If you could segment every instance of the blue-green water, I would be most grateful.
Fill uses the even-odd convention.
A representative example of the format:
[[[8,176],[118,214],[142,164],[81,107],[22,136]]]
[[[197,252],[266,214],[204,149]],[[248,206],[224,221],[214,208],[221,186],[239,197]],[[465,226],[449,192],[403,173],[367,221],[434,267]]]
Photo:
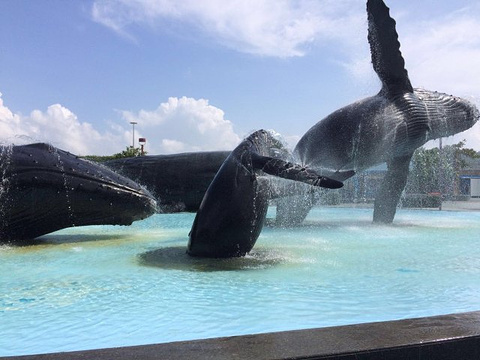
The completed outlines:
[[[194,214],[157,215],[128,227],[101,226],[67,229],[42,238],[37,245],[20,247],[0,246],[0,356],[41,353],[155,343],[387,320],[480,310],[480,212],[399,211],[394,225],[371,225],[372,210],[317,208],[309,215],[305,226],[293,229],[265,227],[251,255],[241,259],[219,260],[193,259],[184,254]]]

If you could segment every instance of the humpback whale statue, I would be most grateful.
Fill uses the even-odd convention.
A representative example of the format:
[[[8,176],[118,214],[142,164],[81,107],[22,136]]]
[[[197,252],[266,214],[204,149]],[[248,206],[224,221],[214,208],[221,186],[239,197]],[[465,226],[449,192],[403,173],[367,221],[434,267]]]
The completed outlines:
[[[146,218],[155,212],[156,203],[154,198],[133,181],[117,174],[103,166],[81,159],[74,155],[46,144],[39,143],[22,146],[2,146],[0,155],[0,242],[12,242],[34,238],[61,229],[74,226],[109,224],[129,225],[134,221]]]
[[[111,160],[104,163],[104,165],[146,187],[157,199],[159,213],[192,212],[197,211],[208,187],[222,164],[229,155],[231,151],[208,151],[163,155],[152,155]]]
[[[268,201],[272,194],[272,190],[267,178],[261,175],[267,174],[286,179],[298,181],[311,185],[329,188],[340,188],[342,183],[319,175],[307,168],[282,160],[287,156],[280,142],[265,130],[260,130],[251,134],[234,149],[224,162],[206,192],[196,216],[190,232],[187,253],[193,256],[210,257],[234,257],[243,256],[252,249],[260,233],[264,223],[268,206]]]
[[[389,223],[393,221],[399,200],[407,180],[410,160],[415,150],[429,140],[452,135],[470,128],[479,119],[479,111],[473,104],[459,97],[412,87],[401,52],[394,20],[390,17],[388,8],[382,0],[367,0],[368,24],[368,38],[373,66],[382,83],[382,88],[378,94],[347,106],[332,113],[308,130],[298,143],[294,151],[300,162],[321,174],[342,181],[349,177],[349,171],[360,172],[375,165],[386,162],[388,170],[375,199],[373,221],[378,222]],[[292,217],[296,213],[302,214],[295,222],[301,222],[306,215],[311,204],[306,201],[296,206],[308,208],[288,210],[285,218]]]

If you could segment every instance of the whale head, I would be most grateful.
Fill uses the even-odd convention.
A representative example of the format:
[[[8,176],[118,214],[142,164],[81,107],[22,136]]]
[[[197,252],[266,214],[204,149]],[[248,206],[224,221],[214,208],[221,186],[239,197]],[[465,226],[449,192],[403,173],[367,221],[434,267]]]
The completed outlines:
[[[143,219],[153,214],[156,209],[156,201],[152,195],[130,179],[119,175],[107,168],[46,144],[39,143],[22,146],[13,146],[8,155],[2,154],[2,186],[0,216],[0,241],[30,239],[67,227],[87,225],[128,225],[137,220]]]
[[[463,98],[434,91],[429,91],[421,89],[415,89],[415,93],[418,97],[420,101],[424,103],[428,116],[429,128],[429,139],[435,139],[450,136],[466,130],[472,127],[480,119],[480,113],[477,107],[471,102]]]

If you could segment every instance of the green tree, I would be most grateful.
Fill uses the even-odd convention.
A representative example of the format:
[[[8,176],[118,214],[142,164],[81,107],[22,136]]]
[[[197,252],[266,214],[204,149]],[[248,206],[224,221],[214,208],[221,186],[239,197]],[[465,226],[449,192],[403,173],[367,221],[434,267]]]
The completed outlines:
[[[458,191],[458,183],[460,172],[468,165],[467,158],[476,158],[480,157],[478,153],[474,150],[469,148],[465,148],[465,141],[462,141],[457,144],[446,146],[441,149],[435,148],[430,149],[420,148],[415,152],[412,161],[409,178],[406,189],[407,193],[420,194],[439,193],[448,198],[457,195]]]
[[[116,159],[121,158],[135,157],[140,156],[142,155],[141,150],[140,148],[135,148],[131,146],[125,148],[127,149],[125,150],[120,153],[115,154],[112,156]]]
[[[141,149],[128,146],[126,149],[119,153],[107,156],[98,156],[92,155],[84,156],[83,158],[93,161],[100,162],[104,162],[110,160],[116,159],[133,157],[142,156]],[[148,153],[144,151],[143,155],[147,154]]]

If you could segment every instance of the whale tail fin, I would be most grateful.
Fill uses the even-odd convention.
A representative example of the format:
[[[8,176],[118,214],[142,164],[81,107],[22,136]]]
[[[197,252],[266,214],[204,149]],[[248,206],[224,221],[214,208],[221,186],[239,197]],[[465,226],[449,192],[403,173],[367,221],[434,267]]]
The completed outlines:
[[[343,183],[341,182],[327,177],[321,176],[314,171],[300,165],[289,162],[276,158],[260,155],[256,153],[252,153],[252,165],[255,169],[259,169],[268,174],[286,179],[302,182],[310,185],[334,189],[343,187]]]
[[[400,50],[400,44],[398,40],[398,35],[396,31],[396,23],[394,19],[390,17],[389,9],[382,0],[367,0],[368,26],[368,40],[370,45],[373,67],[375,71],[381,80],[383,85],[382,91],[391,94],[399,91],[406,92],[413,92],[413,88],[408,77],[408,73],[405,67],[405,63]]]

